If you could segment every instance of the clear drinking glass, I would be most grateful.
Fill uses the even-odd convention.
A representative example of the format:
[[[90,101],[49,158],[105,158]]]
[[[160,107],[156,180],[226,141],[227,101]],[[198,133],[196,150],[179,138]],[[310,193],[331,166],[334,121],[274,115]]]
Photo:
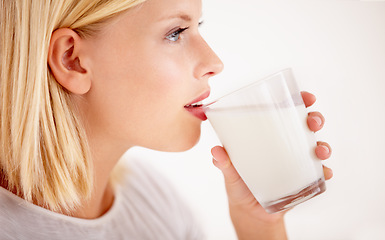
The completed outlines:
[[[315,153],[316,141],[314,133],[310,131],[307,125],[307,117],[308,113],[305,106],[291,69],[285,69],[277,73],[233,92],[220,98],[216,101],[204,106],[206,115],[227,152],[234,166],[252,193],[267,212],[272,213],[279,212],[292,207],[322,193],[326,190],[321,161],[317,159]]]

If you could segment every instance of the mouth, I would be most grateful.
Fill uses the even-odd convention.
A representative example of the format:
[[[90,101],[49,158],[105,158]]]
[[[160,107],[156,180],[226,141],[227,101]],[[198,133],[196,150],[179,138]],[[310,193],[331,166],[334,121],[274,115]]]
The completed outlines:
[[[208,90],[198,97],[183,107],[193,115],[199,119],[203,121],[207,120],[206,114],[204,112],[202,101],[207,98],[208,98],[210,94],[210,90]]]

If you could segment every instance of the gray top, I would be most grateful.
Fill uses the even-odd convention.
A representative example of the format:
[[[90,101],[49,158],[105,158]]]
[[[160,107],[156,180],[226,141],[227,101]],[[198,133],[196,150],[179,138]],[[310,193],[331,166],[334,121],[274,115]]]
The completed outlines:
[[[125,162],[127,167],[121,181],[115,187],[115,200],[109,211],[101,217],[91,220],[76,218],[53,212],[30,203],[0,187],[0,240],[17,239],[69,239],[73,240],[104,239],[112,240],[117,239],[133,239],[144,240],[149,239],[153,240],[157,239],[168,240],[176,239],[180,240],[185,239],[204,239],[201,229],[188,208],[165,178],[148,166],[144,166],[140,161],[131,159]]]

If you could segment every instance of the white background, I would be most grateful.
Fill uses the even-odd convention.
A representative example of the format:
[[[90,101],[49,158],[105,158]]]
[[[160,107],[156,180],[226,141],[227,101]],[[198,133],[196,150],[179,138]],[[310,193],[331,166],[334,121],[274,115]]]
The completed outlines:
[[[323,130],[317,134],[317,139],[329,142],[333,148],[333,156],[324,163],[334,170],[334,178],[327,183],[327,192],[297,207],[286,215],[286,224],[290,239],[317,240],[368,240],[385,239],[385,106],[385,2],[373,1],[317,1],[313,0],[301,1],[283,0],[279,1],[267,0],[204,0],[203,17],[205,22],[200,31],[225,64],[224,72],[211,80],[212,99],[249,82],[265,76],[283,68],[292,67],[301,89],[314,93],[318,100],[311,110],[322,112],[327,119]],[[219,142],[209,123],[205,122],[202,127],[202,135],[200,143],[191,150],[183,153],[162,153],[139,148],[132,149],[126,154],[140,156],[163,172],[174,184],[192,207],[207,233],[209,239],[231,240],[236,238],[228,213],[226,196],[221,173],[212,164],[210,149]]]

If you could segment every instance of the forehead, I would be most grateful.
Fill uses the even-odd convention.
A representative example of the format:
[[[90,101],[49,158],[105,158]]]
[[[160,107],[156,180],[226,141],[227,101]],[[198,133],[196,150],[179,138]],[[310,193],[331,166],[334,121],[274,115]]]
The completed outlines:
[[[140,38],[152,32],[169,30],[168,28],[175,23],[179,25],[183,25],[183,22],[199,22],[202,12],[202,5],[201,0],[148,0],[132,8],[112,19],[108,24],[101,29],[99,34],[98,34],[92,39],[97,40],[105,41],[106,39],[117,38],[125,40],[135,40],[135,38]]]
[[[200,18],[202,9],[202,5],[201,0],[148,0],[143,3],[139,5],[132,11],[132,15],[137,15],[137,17],[141,16],[142,20],[148,22],[153,22],[166,21],[172,19],[179,18],[186,21],[190,21],[197,18],[198,19]]]

